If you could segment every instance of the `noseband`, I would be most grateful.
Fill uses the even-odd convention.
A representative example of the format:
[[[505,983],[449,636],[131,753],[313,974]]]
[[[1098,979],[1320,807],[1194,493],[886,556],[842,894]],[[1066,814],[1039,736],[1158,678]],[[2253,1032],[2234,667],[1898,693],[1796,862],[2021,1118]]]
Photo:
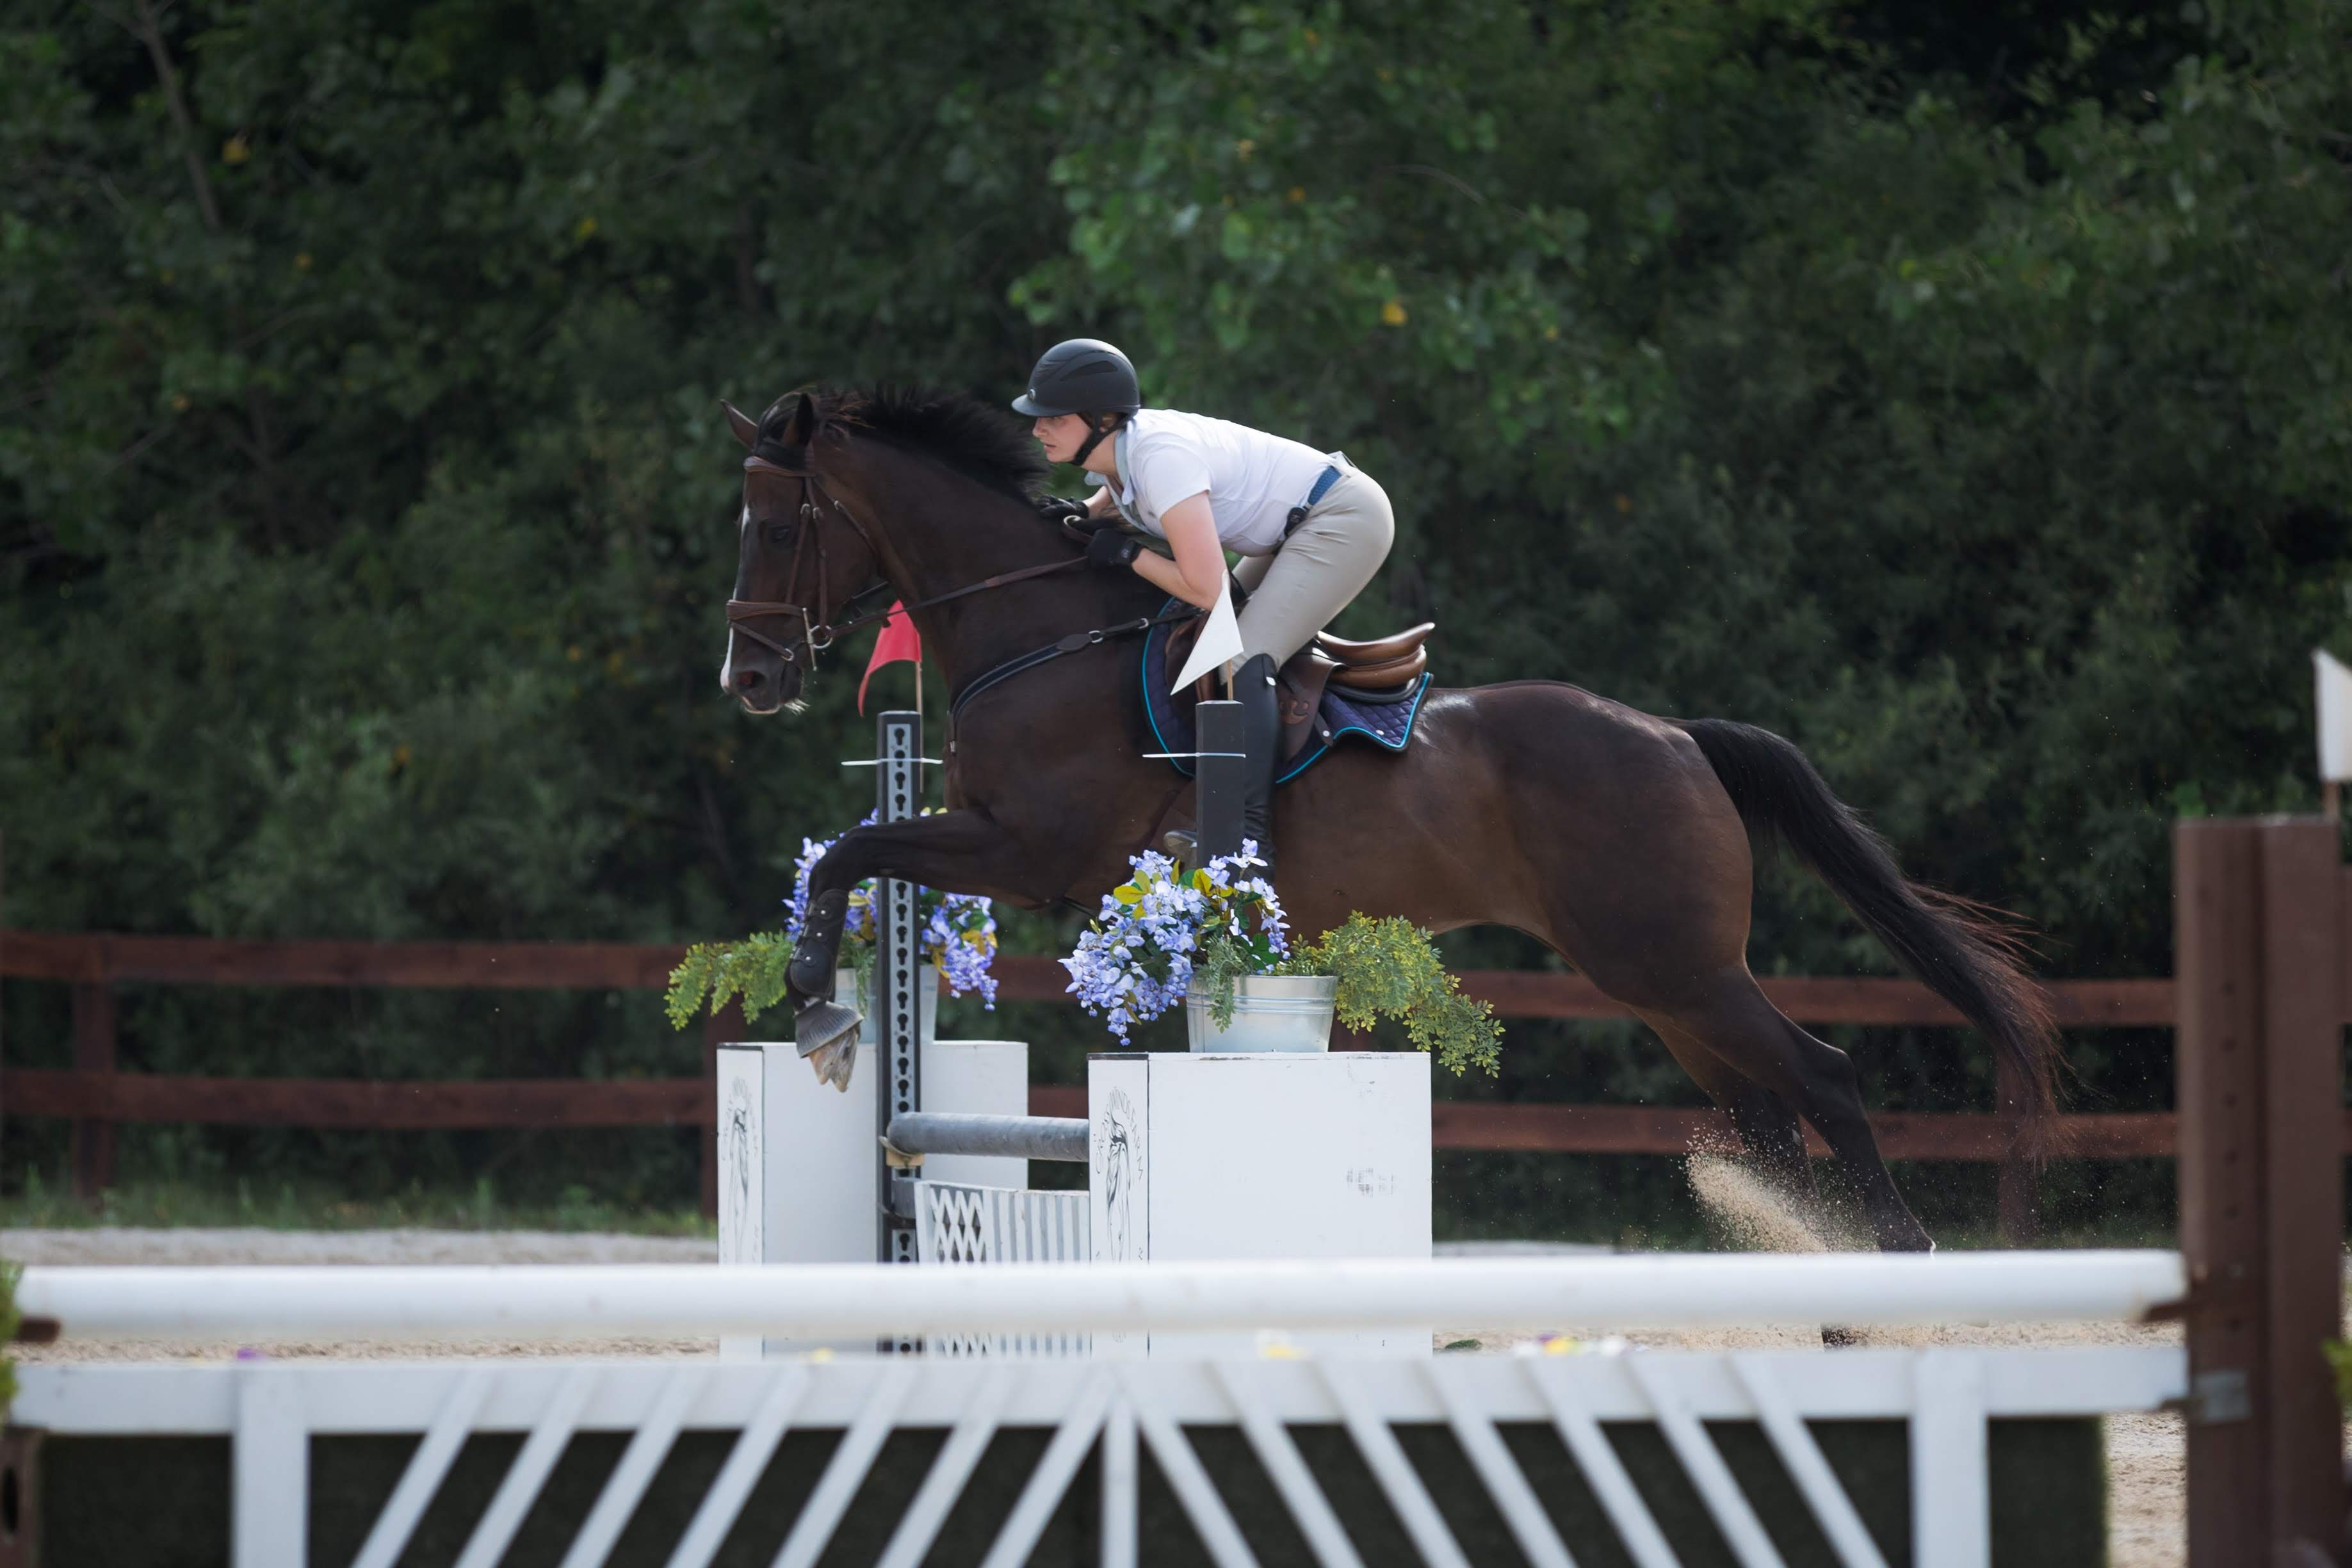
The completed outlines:
[[[732,630],[779,654],[786,664],[795,663],[805,649],[809,671],[817,669],[818,654],[834,644],[839,635],[882,617],[875,612],[859,616],[836,628],[820,620],[828,598],[828,566],[821,518],[827,505],[873,549],[873,538],[840,501],[824,491],[815,472],[791,470],[755,455],[742,465],[747,474],[770,474],[801,482],[801,498],[797,509],[802,533],[795,544],[785,591],[793,600],[766,601],[729,600],[726,612]],[[800,635],[795,643],[782,642],[747,622],[776,614],[798,619]],[[804,561],[814,547],[816,594],[813,604],[796,601]],[[845,607],[854,611],[860,601],[888,585],[886,578],[877,580],[852,595]]]
[[[744,459],[746,474],[766,474],[799,480],[802,487],[798,513],[803,533],[795,544],[785,591],[792,599],[770,601],[729,600],[726,610],[731,630],[778,653],[786,664],[794,664],[804,648],[810,672],[817,668],[817,655],[845,633],[888,618],[890,611],[872,611],[858,614],[836,626],[822,621],[827,598],[828,568],[821,518],[828,507],[860,537],[878,564],[883,558],[871,534],[838,499],[826,492],[814,470],[792,470],[755,455]],[[1084,555],[1073,559],[1000,574],[907,607],[909,613],[971,594],[1085,565]],[[797,642],[780,641],[747,622],[761,618],[780,615],[799,620]],[[814,547],[816,594],[813,604],[798,601],[803,562]],[[854,612],[860,601],[892,586],[886,575],[851,594],[844,608]]]

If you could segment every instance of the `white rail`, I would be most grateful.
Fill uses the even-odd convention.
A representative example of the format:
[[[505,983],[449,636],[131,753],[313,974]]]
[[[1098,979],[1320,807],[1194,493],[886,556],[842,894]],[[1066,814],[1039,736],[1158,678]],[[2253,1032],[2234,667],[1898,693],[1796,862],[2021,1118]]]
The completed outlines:
[[[2136,1321],[2185,1293],[2183,1264],[2173,1251],[2112,1251],[1915,1255],[1641,1255],[1577,1259],[1075,1265],[937,1269],[871,1265],[810,1266],[28,1268],[16,1294],[25,1316],[56,1321],[64,1338],[419,1339],[747,1335],[833,1338],[889,1333],[1244,1331],[1258,1328],[1356,1330],[1443,1324],[1527,1332],[1569,1326],[1913,1325],[1985,1322]]]

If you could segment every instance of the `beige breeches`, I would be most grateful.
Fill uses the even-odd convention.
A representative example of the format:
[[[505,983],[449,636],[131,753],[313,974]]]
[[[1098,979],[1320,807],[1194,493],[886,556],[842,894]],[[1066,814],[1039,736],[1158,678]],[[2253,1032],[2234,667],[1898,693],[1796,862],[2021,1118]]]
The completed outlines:
[[[1277,666],[1308,643],[1369,583],[1389,554],[1395,533],[1390,500],[1379,484],[1359,469],[1346,468],[1302,523],[1275,553],[1242,559],[1234,574],[1250,596],[1237,617],[1245,659],[1262,653],[1270,655]]]

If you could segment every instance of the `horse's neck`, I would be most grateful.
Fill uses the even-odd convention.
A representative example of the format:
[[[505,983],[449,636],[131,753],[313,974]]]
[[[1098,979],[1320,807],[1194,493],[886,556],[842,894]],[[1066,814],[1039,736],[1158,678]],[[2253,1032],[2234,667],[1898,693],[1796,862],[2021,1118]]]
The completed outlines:
[[[956,476],[908,475],[877,486],[877,510],[899,557],[890,573],[894,586],[908,605],[956,592],[1001,574],[1071,559],[1071,549],[1022,503]],[[1139,578],[1126,583],[1099,571],[1082,567],[999,588],[982,590],[915,613],[927,652],[938,660],[951,690],[960,690],[973,677],[1066,635],[1137,614],[1151,592]]]

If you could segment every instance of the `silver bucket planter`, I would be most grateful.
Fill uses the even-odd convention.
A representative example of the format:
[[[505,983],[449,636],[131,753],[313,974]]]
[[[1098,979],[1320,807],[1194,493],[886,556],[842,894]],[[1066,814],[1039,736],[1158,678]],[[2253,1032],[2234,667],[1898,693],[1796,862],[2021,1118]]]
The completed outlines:
[[[1185,1009],[1192,1053],[1327,1052],[1335,1016],[1337,977],[1249,977],[1237,981],[1231,1025],[1220,1029],[1214,1021],[1208,996],[1188,996]]]
[[[836,970],[834,999],[854,1007],[864,1017],[860,1028],[860,1043],[866,1046],[879,1047],[880,1026],[876,1000],[860,986],[855,970],[846,967]],[[917,989],[919,1039],[926,1043],[934,1039],[940,986],[939,966],[929,962],[919,965]],[[873,972],[878,976],[881,966],[877,963]]]

